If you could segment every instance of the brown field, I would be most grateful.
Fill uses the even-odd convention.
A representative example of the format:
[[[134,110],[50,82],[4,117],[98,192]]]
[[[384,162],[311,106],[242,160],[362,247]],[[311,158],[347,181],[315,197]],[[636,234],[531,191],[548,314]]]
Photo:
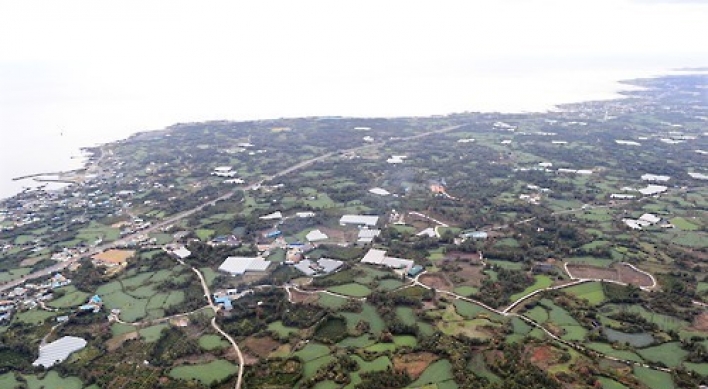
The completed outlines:
[[[106,263],[117,264],[125,263],[129,258],[134,257],[135,251],[131,250],[116,250],[112,249],[99,254],[93,256],[92,258],[99,261]]]
[[[280,343],[276,341],[272,338],[268,336],[263,337],[248,337],[243,343],[244,348],[248,349],[252,353],[260,358],[264,358],[268,356],[280,346]]]
[[[704,332],[708,332],[708,312],[703,312],[695,317],[691,326],[691,329],[695,329],[697,331]]]
[[[447,252],[445,256],[445,260],[450,260],[460,262],[469,262],[473,264],[477,264],[481,263],[479,253],[472,253],[457,251],[450,251],[452,252]],[[456,261],[459,259],[461,261]]]
[[[483,266],[477,264],[466,262],[465,260],[455,261],[450,261],[446,260],[439,266],[444,267],[445,264],[449,264],[454,267],[454,271],[445,271],[441,272],[446,275],[446,279],[450,280],[455,286],[468,286],[479,287],[486,276],[483,272]]]
[[[558,360],[561,355],[560,351],[550,346],[542,345],[540,346],[531,346],[527,347],[527,352],[530,356],[529,361],[533,364],[542,369],[546,369],[549,367],[558,363]]]
[[[28,267],[33,266],[37,263],[46,258],[39,256],[41,257],[32,257],[24,259],[21,261],[20,266],[24,267]]]
[[[319,298],[318,294],[314,293],[310,293],[310,294],[297,291],[298,290],[291,289],[292,302],[295,303],[312,304],[316,303]]]
[[[610,280],[641,286],[648,287],[652,285],[652,281],[650,277],[631,268],[631,267],[621,264],[615,264],[610,268],[602,268],[593,266],[569,264],[567,267],[573,278],[585,278]]]
[[[131,340],[139,339],[140,337],[139,333],[136,331],[130,332],[119,336],[114,337],[106,341],[106,347],[107,351],[111,352],[116,350],[122,346],[126,341]]]
[[[433,273],[431,274],[424,274],[419,277],[419,281],[424,284],[438,290],[450,291],[454,288],[452,284],[445,275],[437,273]]]
[[[438,358],[435,354],[427,352],[421,352],[417,353],[409,354],[393,357],[393,365],[396,370],[405,370],[413,379],[417,379],[431,363],[438,359]]]

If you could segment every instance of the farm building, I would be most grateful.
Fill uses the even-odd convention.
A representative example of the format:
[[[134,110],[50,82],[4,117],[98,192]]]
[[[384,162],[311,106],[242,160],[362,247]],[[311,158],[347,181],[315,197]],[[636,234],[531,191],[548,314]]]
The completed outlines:
[[[373,194],[383,196],[387,196],[391,194],[390,192],[382,188],[376,187],[369,190],[369,192]]]
[[[187,258],[191,255],[191,251],[190,251],[183,246],[182,246],[177,249],[172,251],[172,254],[176,257],[183,260]]]
[[[371,215],[345,215],[341,217],[339,222],[341,226],[348,225],[367,226],[374,227],[377,225],[379,217]]]
[[[387,257],[385,251],[376,249],[370,249],[367,253],[362,259],[361,262],[364,263],[383,266],[395,269],[410,269],[414,265],[414,261],[406,259],[397,258],[391,257]]]
[[[328,236],[322,232],[318,229],[311,231],[305,237],[307,241],[312,242],[320,241],[328,239]]]
[[[460,236],[461,238],[466,239],[470,238],[483,240],[488,238],[488,233],[484,231],[464,231]]]
[[[408,272],[408,276],[411,277],[415,277],[422,273],[424,270],[424,268],[420,265],[414,265]]]
[[[330,259],[322,258],[315,262],[308,260],[304,260],[293,266],[307,276],[324,275],[331,273],[339,269],[344,263],[341,261]]]
[[[76,351],[83,349],[87,343],[84,339],[70,336],[66,336],[48,344],[39,347],[39,358],[33,362],[32,366],[42,366],[46,368],[50,368],[56,364],[62,362],[67,359],[70,354]]]
[[[224,272],[228,273],[233,276],[242,275],[247,272],[263,272],[267,270],[271,263],[271,262],[259,257],[229,257],[219,266],[218,270]]]
[[[669,180],[670,180],[670,176],[661,175],[649,174],[645,174],[641,176],[641,180],[648,181],[665,182]]]
[[[368,229],[364,228],[359,230],[358,235],[358,243],[366,244],[369,243],[373,242],[374,238],[379,236],[381,234],[381,230],[377,229]]]
[[[664,192],[668,190],[668,187],[660,185],[647,185],[647,187],[638,190],[643,195],[647,196],[651,196],[659,194]]]

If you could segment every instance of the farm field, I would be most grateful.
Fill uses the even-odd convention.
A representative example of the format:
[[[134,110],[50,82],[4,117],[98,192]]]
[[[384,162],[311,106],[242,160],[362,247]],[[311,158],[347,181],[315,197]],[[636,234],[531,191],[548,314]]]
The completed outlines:
[[[190,380],[194,379],[208,385],[215,381],[220,381],[236,373],[238,368],[238,367],[225,360],[217,360],[205,364],[197,365],[189,365],[174,367],[169,373],[170,377],[186,380]]]

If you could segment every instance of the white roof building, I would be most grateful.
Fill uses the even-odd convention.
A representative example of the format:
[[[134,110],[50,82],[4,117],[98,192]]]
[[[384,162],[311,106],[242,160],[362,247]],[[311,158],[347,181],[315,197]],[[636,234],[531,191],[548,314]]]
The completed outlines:
[[[625,194],[611,194],[610,197],[611,199],[615,199],[626,200],[636,198],[636,196],[635,195]]]
[[[312,276],[318,274],[328,274],[333,272],[340,268],[344,263],[341,261],[326,258],[322,258],[315,262],[307,260],[300,261],[298,264],[294,265],[295,268],[303,273],[307,276]]]
[[[669,180],[670,176],[661,175],[649,174],[645,174],[641,176],[641,180],[648,181],[665,182]]]
[[[314,212],[299,212],[295,215],[299,218],[311,218],[316,216]]]
[[[320,241],[328,239],[328,236],[322,232],[318,229],[311,231],[305,237],[307,241],[311,242]]]
[[[693,172],[689,172],[688,175],[693,178],[695,179],[704,180],[708,180],[708,175],[701,173]]]
[[[345,215],[339,221],[340,225],[345,225],[349,224],[358,225],[375,226],[378,222],[378,216],[361,215]]]
[[[273,220],[282,219],[283,217],[282,213],[280,211],[276,211],[276,212],[266,215],[259,217],[259,219],[264,220]]]
[[[379,236],[381,232],[379,229],[360,229],[358,235],[358,242],[361,243],[371,243],[375,237]]]
[[[641,221],[645,221],[651,224],[655,224],[659,222],[662,219],[658,216],[653,214],[647,213],[645,214],[644,214],[638,219]]]
[[[641,146],[641,144],[637,142],[633,141],[625,140],[615,140],[616,143],[622,145]]]
[[[33,362],[33,366],[41,366],[48,368],[67,359],[70,354],[76,351],[83,349],[87,343],[84,339],[76,337],[66,336],[39,348],[39,358]]]
[[[639,188],[639,192],[643,195],[648,196],[659,194],[664,192],[668,190],[668,187],[659,185],[648,185],[647,187],[640,189]]]
[[[370,249],[361,260],[362,263],[384,266],[396,269],[408,269],[414,265],[414,261],[406,259],[397,258],[391,257],[387,257],[385,251],[377,249]]]
[[[390,192],[382,188],[376,187],[369,190],[370,193],[382,196],[387,196],[391,194]]]
[[[186,248],[183,246],[178,249],[171,252],[180,259],[185,259],[191,255],[191,251]]]
[[[229,257],[219,266],[218,270],[231,274],[233,276],[241,275],[247,272],[265,272],[272,262],[264,260],[263,258],[257,257],[253,258],[247,257]]]
[[[423,230],[416,234],[416,236],[427,236],[433,238],[434,238],[437,236],[435,232],[435,229],[431,227],[432,228],[427,228]]]
[[[399,164],[403,163],[404,159],[408,157],[404,155],[394,155],[390,157],[392,158],[387,159],[387,161],[386,162],[390,164]]]

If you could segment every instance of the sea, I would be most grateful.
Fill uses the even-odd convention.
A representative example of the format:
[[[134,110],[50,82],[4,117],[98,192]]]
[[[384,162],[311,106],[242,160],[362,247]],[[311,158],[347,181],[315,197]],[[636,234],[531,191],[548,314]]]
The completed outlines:
[[[17,98],[9,97],[0,102],[0,199],[10,197],[26,189],[44,185],[31,179],[12,180],[17,177],[40,173],[51,173],[81,168],[87,160],[81,149],[123,139],[137,132],[161,129],[176,123],[216,120],[247,120],[310,116],[330,116],[381,117],[441,115],[458,112],[541,112],[555,109],[558,104],[621,98],[620,92],[635,88],[618,81],[667,74],[670,69],[646,69],[564,70],[554,69],[547,72],[537,70],[529,73],[521,71],[469,75],[465,73],[409,79],[395,76],[378,79],[332,80],[321,84],[292,84],[284,86],[244,85],[243,90],[199,90],[199,99],[173,92],[145,91],[131,95],[119,96],[109,93],[104,96],[100,91],[85,95],[45,90],[45,84],[23,89]],[[67,185],[49,184],[45,189],[61,189]]]

